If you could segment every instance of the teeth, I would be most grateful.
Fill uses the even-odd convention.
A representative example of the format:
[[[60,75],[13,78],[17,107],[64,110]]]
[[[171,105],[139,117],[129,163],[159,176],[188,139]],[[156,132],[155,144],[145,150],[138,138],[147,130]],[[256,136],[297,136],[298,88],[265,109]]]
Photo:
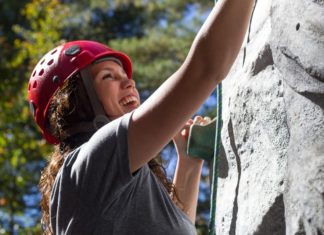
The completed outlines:
[[[126,105],[130,103],[131,102],[137,102],[137,98],[133,96],[128,96],[126,97],[120,101],[121,106],[122,105]]]

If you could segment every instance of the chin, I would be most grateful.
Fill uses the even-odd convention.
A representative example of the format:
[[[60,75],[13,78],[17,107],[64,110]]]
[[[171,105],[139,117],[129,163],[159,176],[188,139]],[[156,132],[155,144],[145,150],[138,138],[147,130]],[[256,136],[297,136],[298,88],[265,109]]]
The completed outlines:
[[[134,105],[132,106],[127,107],[124,109],[126,112],[127,113],[132,112],[133,111],[139,107],[139,105]]]

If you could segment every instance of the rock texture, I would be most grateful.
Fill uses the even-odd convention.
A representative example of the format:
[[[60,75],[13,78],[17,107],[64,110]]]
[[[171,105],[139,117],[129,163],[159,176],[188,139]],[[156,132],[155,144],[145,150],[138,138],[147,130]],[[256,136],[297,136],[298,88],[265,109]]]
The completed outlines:
[[[228,77],[223,83],[223,123],[222,136],[223,154],[220,169],[218,184],[216,223],[217,234],[260,235],[301,235],[305,234],[324,235],[324,0],[257,0],[246,41]]]

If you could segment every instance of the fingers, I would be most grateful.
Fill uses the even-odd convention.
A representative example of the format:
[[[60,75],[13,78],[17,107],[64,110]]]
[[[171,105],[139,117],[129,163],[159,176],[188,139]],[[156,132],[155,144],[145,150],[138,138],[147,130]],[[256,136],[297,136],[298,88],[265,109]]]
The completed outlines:
[[[189,133],[188,129],[182,129],[181,132],[181,136],[186,137],[190,134]]]
[[[208,122],[210,122],[212,119],[210,117],[206,116],[205,118],[204,116],[204,120]]]
[[[189,126],[193,124],[195,122],[191,119],[189,119],[186,124],[186,125],[190,125]]]
[[[200,125],[206,125],[210,123],[211,122],[211,118],[206,116],[205,118],[204,116],[204,118],[200,116],[196,116],[193,121],[193,124]]]
[[[196,116],[193,121],[195,123],[193,124],[198,124],[204,119],[200,116]]]
[[[193,119],[190,119],[188,120],[183,128],[180,133],[182,135],[180,136],[187,137],[189,134],[189,130],[191,125],[206,125],[210,123],[211,122],[211,118],[206,116],[206,117],[197,116]]]
[[[191,119],[189,119],[186,123],[184,127],[183,128],[180,133],[181,133],[181,136],[186,137],[189,135],[189,129],[192,124],[193,124],[193,120]]]

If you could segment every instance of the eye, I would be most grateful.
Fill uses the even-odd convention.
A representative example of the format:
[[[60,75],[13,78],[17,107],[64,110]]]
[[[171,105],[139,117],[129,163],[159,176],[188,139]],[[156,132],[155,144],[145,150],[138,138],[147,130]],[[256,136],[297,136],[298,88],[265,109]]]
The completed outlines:
[[[108,79],[113,79],[113,75],[111,73],[107,73],[103,75],[102,78],[103,80]]]

